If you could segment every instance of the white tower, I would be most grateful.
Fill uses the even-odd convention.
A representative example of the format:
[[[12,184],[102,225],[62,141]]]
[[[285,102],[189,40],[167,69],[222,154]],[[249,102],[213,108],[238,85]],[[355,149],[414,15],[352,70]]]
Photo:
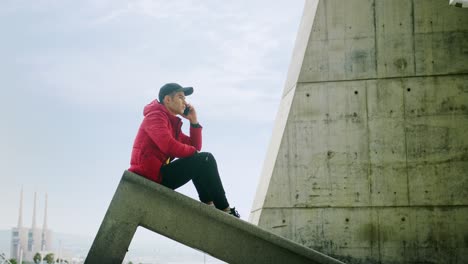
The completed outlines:
[[[44,221],[42,228],[43,229],[37,228],[36,218],[37,202],[37,193],[34,194],[34,204],[33,209],[32,224],[31,228],[27,228],[23,227],[23,189],[21,189],[18,222],[18,226],[12,229],[10,257],[17,260],[23,259],[26,261],[32,261],[34,255],[40,251],[50,251],[52,246],[52,231],[48,229],[47,215],[48,207],[48,194],[45,195]]]
[[[44,217],[42,232],[41,241],[41,250],[49,250],[50,245],[49,241],[49,237],[47,223],[47,215],[48,197],[46,192],[45,198],[45,202]]]
[[[28,246],[27,251],[30,252],[34,251],[35,250],[34,246],[35,240],[34,232],[36,229],[36,206],[37,194],[35,191],[34,196],[34,204],[33,209],[32,224],[31,228],[28,233]]]
[[[23,228],[23,214],[22,216],[23,208],[23,188],[21,188],[20,196],[19,211],[17,227],[13,228],[12,229],[11,243],[10,252],[10,258],[19,259],[20,259],[20,255],[22,255],[26,246],[27,237],[27,233],[25,228]]]
[[[36,229],[36,206],[37,198],[37,194],[35,191],[34,196],[34,203],[33,212],[32,223],[32,227],[30,228],[35,229]]]
[[[22,219],[23,203],[23,187],[21,188],[20,199],[19,214],[17,227],[18,229],[22,228]]]
[[[34,204],[33,211],[32,224],[31,228],[28,233],[26,255],[26,259],[30,260],[33,258],[34,254],[41,250],[41,231],[37,228],[36,221],[37,198],[37,194],[35,191],[34,198]]]

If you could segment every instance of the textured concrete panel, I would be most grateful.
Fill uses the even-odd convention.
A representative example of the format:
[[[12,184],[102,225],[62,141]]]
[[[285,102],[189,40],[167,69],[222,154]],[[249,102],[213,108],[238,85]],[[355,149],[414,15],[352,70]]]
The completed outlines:
[[[289,206],[302,207],[333,204],[339,201],[344,205],[359,204],[367,204],[369,200],[369,185],[367,181],[367,171],[368,149],[366,145],[367,139],[361,136],[367,132],[366,117],[366,86],[372,84],[365,81],[348,83],[329,83],[322,85],[315,84],[299,85],[291,109],[290,116],[284,136],[284,144],[290,148],[280,150],[271,181],[275,183],[270,185],[269,194],[264,204],[269,207],[269,201],[273,201],[276,207]],[[339,105],[333,105],[333,101],[337,99],[346,103]],[[325,113],[318,111],[323,108],[328,109]],[[316,177],[325,173],[328,177]],[[288,191],[283,191],[287,185]],[[329,98],[328,102],[322,98]],[[288,172],[285,168],[291,168]]]
[[[274,233],[286,237],[306,246],[333,256],[335,254],[346,263],[360,263],[364,264],[381,263],[464,263],[467,247],[466,239],[468,234],[468,228],[466,224],[468,220],[468,208],[404,207],[364,207],[362,208],[320,208],[302,209],[298,208],[282,209],[268,209],[263,211],[265,215],[259,224]],[[447,221],[451,222],[447,225]]]
[[[330,1],[319,1],[313,27],[304,59],[299,79],[299,82],[311,82],[333,80],[374,78],[376,74],[375,65],[374,17],[373,0],[359,0],[351,1],[334,0]],[[355,16],[356,13],[360,13],[360,16]]]
[[[430,117],[426,116],[421,118],[407,120],[407,145],[408,150],[407,157],[409,163],[438,162],[444,162],[456,160],[465,160],[468,153],[468,143],[465,136],[468,128],[467,120],[467,116],[436,116]]]
[[[371,195],[372,205],[377,206],[389,206],[408,205],[408,176],[406,172],[406,155],[405,124],[404,115],[405,111],[403,79],[384,79],[377,81],[375,86],[370,86],[367,91],[367,97],[369,116],[368,116],[370,169],[371,187]]]
[[[422,116],[445,115],[468,115],[468,75],[455,75],[451,76],[439,76],[423,78],[413,78],[404,80],[405,100],[407,105],[405,115],[409,118],[416,118]]]
[[[468,194],[468,177],[459,178],[459,175],[466,175],[468,171],[468,156],[467,155],[463,161],[451,161],[439,163],[422,164],[411,166],[408,170],[409,177],[410,195],[411,199],[410,203],[414,205],[439,205],[443,206],[452,205],[465,205]]]
[[[405,87],[403,83],[405,79],[401,79],[382,79],[374,81],[375,84],[371,86],[367,89],[367,93],[368,115],[369,121],[382,118],[387,120],[394,119],[398,120],[403,118],[405,113],[404,94]]]
[[[417,63],[416,64],[416,73],[419,75],[444,74],[461,73],[467,73],[466,65],[468,64],[468,31],[462,32],[438,33],[415,35],[415,47],[417,47],[415,55]]]
[[[414,4],[414,9],[415,31],[416,34],[427,33],[450,32],[463,31],[467,31],[468,17],[466,14],[466,9],[456,8],[447,8],[446,1],[434,0],[413,0]]]
[[[402,166],[406,166],[407,149],[405,137],[405,119],[396,117],[394,118],[382,118],[371,120],[369,120],[369,141],[370,161],[371,163],[379,166],[383,166],[391,164],[396,164]],[[385,133],[389,131],[393,133]]]
[[[281,216],[281,218],[269,217],[263,219],[276,219],[281,222],[271,221],[260,222],[266,229],[278,234],[281,234],[286,229],[294,230],[294,233],[289,233],[288,238],[311,248],[319,248],[324,251],[331,252],[339,248],[349,250],[352,248],[361,249],[364,251],[372,249],[372,241],[377,239],[376,233],[369,229],[373,212],[367,209],[357,210],[351,210],[344,208],[332,208],[327,210],[323,208],[302,209],[298,208],[290,209],[269,209],[264,212],[270,216]],[[323,237],[330,238],[324,241]],[[330,214],[334,215],[330,219]]]
[[[468,16],[465,9],[457,8],[447,8],[445,1],[433,0],[414,0],[414,22],[415,42],[416,74],[423,75],[458,73],[462,72],[467,73],[468,57],[468,30],[466,25],[468,25]]]
[[[414,51],[414,40],[412,19],[413,5],[413,1],[398,1],[398,4],[394,1],[375,1],[376,17],[376,24],[377,62],[377,69],[379,77],[409,76],[414,74],[415,70]]]
[[[371,178],[372,206],[397,206],[408,205],[409,201],[408,192],[409,194],[408,178],[406,166],[398,164],[381,165],[371,164]]]

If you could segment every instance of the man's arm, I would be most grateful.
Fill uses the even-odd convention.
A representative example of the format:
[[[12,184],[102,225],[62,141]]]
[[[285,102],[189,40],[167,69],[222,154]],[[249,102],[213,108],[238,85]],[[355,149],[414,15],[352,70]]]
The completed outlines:
[[[143,127],[145,131],[162,152],[171,157],[176,157],[181,158],[188,157],[192,155],[196,152],[196,147],[180,142],[174,138],[171,132],[166,114],[161,112],[155,112],[145,117],[144,123]]]
[[[198,151],[200,151],[202,147],[202,127],[198,122],[197,113],[195,108],[193,105],[187,104],[186,107],[188,107],[190,110],[188,114],[183,116],[185,118],[189,120],[190,122],[190,137],[189,137],[183,133],[180,134],[179,138],[183,143],[188,144],[195,147]]]
[[[193,146],[199,151],[201,151],[202,145],[202,126],[198,124],[191,124],[190,127],[190,137],[186,135],[182,132],[179,137],[180,141],[181,141],[186,144]]]

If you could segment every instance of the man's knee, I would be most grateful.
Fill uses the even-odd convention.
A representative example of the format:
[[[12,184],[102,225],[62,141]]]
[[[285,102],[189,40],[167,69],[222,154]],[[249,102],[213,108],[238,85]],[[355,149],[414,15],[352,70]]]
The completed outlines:
[[[207,152],[201,152],[197,154],[202,161],[210,163],[215,162],[215,158],[214,157],[211,153]]]

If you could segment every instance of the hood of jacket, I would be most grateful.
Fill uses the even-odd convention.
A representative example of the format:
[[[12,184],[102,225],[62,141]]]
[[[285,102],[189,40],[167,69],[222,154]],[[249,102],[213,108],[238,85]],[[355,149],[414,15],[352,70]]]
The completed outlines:
[[[165,112],[169,117],[172,122],[176,122],[182,119],[178,117],[169,112],[169,110],[162,104],[157,100],[154,100],[148,104],[144,107],[143,114],[145,116],[146,116],[153,112],[160,111]]]

